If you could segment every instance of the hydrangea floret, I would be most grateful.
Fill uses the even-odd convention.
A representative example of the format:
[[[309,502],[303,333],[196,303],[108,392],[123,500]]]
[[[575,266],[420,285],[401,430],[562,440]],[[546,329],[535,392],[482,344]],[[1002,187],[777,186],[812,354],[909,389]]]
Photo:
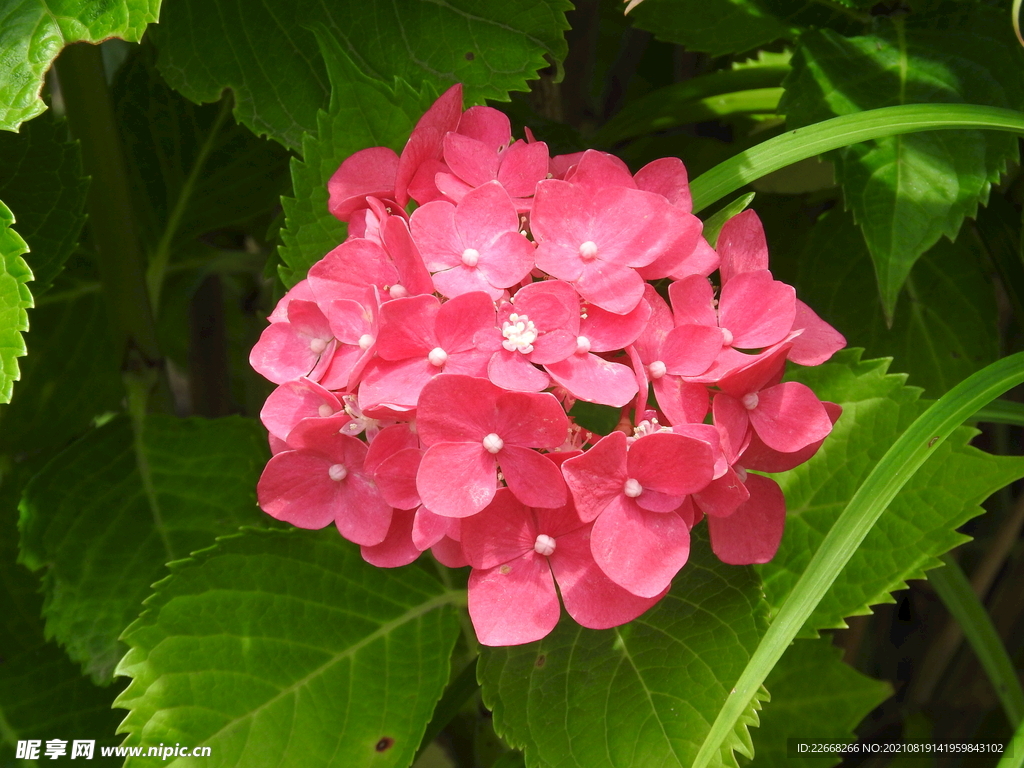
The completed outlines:
[[[402,154],[377,146],[347,157],[328,182],[330,212],[349,225],[349,238],[325,256],[281,299],[250,358],[253,367],[277,386],[261,413],[274,453],[259,482],[257,499],[267,514],[307,529],[333,524],[376,567],[406,566],[427,550],[447,567],[469,567],[469,612],[480,641],[489,646],[527,643],[548,635],[564,610],[581,625],[602,630],[633,620],[663,597],[689,557],[691,529],[707,518],[712,550],[726,564],[765,563],[776,554],[785,524],[785,498],[770,473],[789,470],[812,457],[840,415],[840,407],[820,400],[807,386],[783,380],[787,363],[818,366],[846,344],[844,339],[770,272],[764,231],[754,211],[745,211],[725,222],[713,249],[693,212],[685,167],[677,158],[658,159],[633,174],[619,158],[594,150],[555,157],[530,133],[515,141],[506,115],[487,106],[464,110],[458,84],[441,96],[416,125]],[[577,400],[618,410],[618,427],[608,435],[591,434],[573,418]]]

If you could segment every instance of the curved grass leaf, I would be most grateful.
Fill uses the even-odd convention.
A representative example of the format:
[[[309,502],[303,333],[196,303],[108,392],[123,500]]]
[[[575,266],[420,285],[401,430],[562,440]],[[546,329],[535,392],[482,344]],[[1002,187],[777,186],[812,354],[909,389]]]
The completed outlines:
[[[1020,134],[1024,133],[1024,113],[1006,109],[966,104],[931,105],[923,104],[879,108],[827,120],[774,137],[721,163],[692,182],[693,211],[698,212],[752,181],[795,162],[835,149],[878,138],[914,132],[964,128],[1001,130]]]
[[[864,346],[866,357],[893,356],[893,369],[909,374],[909,383],[925,388],[926,396],[937,397],[999,356],[998,315],[994,289],[984,263],[983,253],[972,231],[965,230],[956,242],[940,241],[914,265],[890,326],[879,304],[865,301],[876,289],[875,274],[867,248],[850,215],[840,210],[831,210],[814,225],[800,255],[797,288],[804,300],[845,335],[851,346]]]
[[[49,287],[76,246],[85,220],[85,204],[89,180],[84,174],[79,144],[68,140],[66,124],[49,116],[29,122],[18,134],[0,133],[0,166],[4,171],[0,178],[0,198],[18,212],[18,230],[31,249],[27,260],[34,275],[33,292],[37,298]]]
[[[1024,352],[1002,359],[970,377],[934,403],[909,425],[860,484],[840,516],[831,527],[798,581],[786,598],[736,684],[734,691],[719,712],[693,763],[693,768],[703,768],[714,763],[767,676],[833,585],[878,520],[908,482],[965,419],[989,402],[1024,381]]]
[[[315,131],[317,110],[327,104],[330,86],[312,29],[323,24],[365,75],[390,83],[396,76],[416,85],[426,81],[439,91],[456,82],[463,82],[470,103],[482,103],[484,99],[507,100],[508,91],[527,91],[527,81],[548,64],[545,57],[560,63],[568,50],[562,34],[567,27],[564,12],[572,7],[567,0],[511,0],[499,3],[482,0],[437,3],[427,2],[380,3],[346,0],[327,4],[310,0],[274,0],[252,4],[185,0],[166,5],[158,31],[159,67],[170,85],[195,102],[217,101],[225,87],[235,91],[235,117],[259,135],[268,135],[290,148],[300,150],[302,134]]]
[[[0,51],[4,52],[0,60],[0,130],[16,131],[20,124],[43,112],[46,107],[39,97],[45,73],[64,46],[81,41],[97,43],[111,37],[118,37],[137,42],[149,23],[157,21],[161,0],[60,0],[44,3],[37,0],[12,0],[0,6]]]
[[[820,367],[799,369],[793,377],[810,386],[823,399],[842,404],[844,411],[832,434],[811,461],[777,477],[787,498],[787,526],[777,557],[758,568],[764,580],[766,596],[775,613],[781,610],[852,498],[896,440],[929,405],[919,400],[920,390],[904,386],[904,376],[885,373],[889,360],[859,360],[859,351],[849,351]],[[939,557],[967,539],[955,529],[984,510],[979,506],[989,495],[1024,474],[1024,457],[994,457],[967,444],[976,431],[963,427],[951,439],[931,446],[926,463],[909,479],[876,522],[810,614],[800,635],[813,636],[817,630],[844,626],[844,617],[868,613],[870,605],[891,601],[890,592],[903,588],[908,579],[924,577],[925,571],[940,565]]]
[[[584,629],[565,616],[553,632],[541,641],[514,647],[484,649],[478,672],[485,704],[493,710],[493,727],[509,744],[524,751],[528,768],[547,766],[590,768],[642,766],[689,767],[714,715],[729,698],[733,683],[765,629],[766,615],[758,581],[751,568],[722,565],[711,553],[706,535],[696,536],[689,561],[674,581],[671,591],[653,608],[626,626],[600,631]],[[747,699],[743,716],[713,757],[712,765],[736,765],[735,751],[751,756],[747,726],[757,724],[756,704]]]
[[[17,358],[27,353],[22,332],[29,330],[27,310],[33,306],[32,296],[26,284],[33,279],[32,273],[22,256],[29,250],[27,244],[12,227],[15,218],[8,207],[0,200],[0,403],[10,403],[13,391],[13,383],[21,377]]]
[[[876,707],[893,694],[889,683],[867,677],[841,661],[842,651],[832,645],[829,636],[815,639],[798,639],[785,653],[764,681],[772,699],[759,714],[760,726],[752,733],[756,768],[792,768],[793,760],[787,756],[787,739],[802,738],[831,742],[853,741],[855,727]],[[840,755],[813,760],[813,765],[828,768],[841,762]]]
[[[58,640],[73,660],[79,662],[98,684],[109,684],[113,668],[126,648],[116,638],[138,613],[152,583],[165,574],[164,564],[212,543],[216,535],[235,531],[240,524],[262,522],[264,517],[255,504],[254,488],[267,455],[262,430],[253,422],[235,417],[217,420],[183,419],[153,415],[146,418],[142,434],[135,436],[127,418],[117,417],[57,455],[25,488],[21,503],[21,561],[34,570],[44,569],[46,636]]]
[[[202,761],[212,767],[265,765],[351,768],[409,765],[449,676],[449,658],[459,633],[456,605],[465,600],[465,593],[449,591],[421,568],[380,569],[362,562],[357,550],[332,528],[324,531],[249,531],[219,540],[217,545],[171,565],[171,575],[157,584],[142,616],[125,631],[123,639],[132,647],[116,671],[133,679],[115,705],[131,710],[122,725],[127,746],[177,742],[211,747],[211,757]],[[148,763],[142,758],[125,762],[127,768]],[[184,759],[167,761],[167,766],[192,764]]]
[[[828,30],[804,33],[792,63],[793,69],[785,84],[787,95],[780,106],[790,127],[804,126],[831,117],[874,108],[911,103],[960,103],[967,101],[1018,110],[1024,103],[1024,54],[1009,35],[1003,15],[980,6],[945,30],[917,29],[901,19],[879,21],[871,35],[847,38]],[[842,150],[836,159],[836,178],[843,186],[846,204],[861,227],[877,272],[879,290],[886,315],[891,319],[900,290],[915,261],[944,235],[954,239],[965,217],[975,217],[979,202],[987,202],[990,186],[1018,156],[1017,138],[1001,133],[946,131],[939,133],[892,136]]]
[[[309,267],[344,240],[347,232],[346,226],[328,211],[327,181],[344,159],[361,149],[374,146],[385,146],[401,152],[417,120],[435,99],[436,92],[424,85],[418,92],[398,77],[390,85],[363,74],[336,41],[321,29],[317,35],[332,84],[331,102],[328,111],[317,113],[317,134],[304,136],[302,143],[303,160],[293,159],[291,165],[293,196],[282,198],[287,223],[281,233],[279,276],[288,288],[304,278]]]

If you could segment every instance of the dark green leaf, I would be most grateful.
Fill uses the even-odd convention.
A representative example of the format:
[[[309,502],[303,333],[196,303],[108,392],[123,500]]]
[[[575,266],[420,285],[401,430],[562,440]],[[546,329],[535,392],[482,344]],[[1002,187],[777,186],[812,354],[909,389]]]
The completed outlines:
[[[20,124],[43,112],[46,107],[39,97],[45,74],[63,46],[80,41],[96,43],[111,37],[118,37],[137,42],[148,24],[157,20],[161,0],[57,0],[43,3],[36,0],[6,0],[0,7],[0,86],[0,130],[16,131]]]
[[[26,243],[12,227],[14,216],[4,203],[0,200],[0,403],[11,402],[14,382],[21,377],[17,358],[27,353],[22,333],[29,329],[27,310],[33,306],[32,296],[26,284],[32,279],[32,273],[22,256],[29,250]]]
[[[864,302],[874,289],[874,272],[866,247],[848,213],[832,210],[813,227],[800,259],[798,289],[802,298],[846,336],[850,346],[865,346],[867,356],[894,356],[893,369],[910,374],[910,383],[924,388],[928,396],[937,397],[974,372],[998,358],[999,348],[998,320],[994,290],[983,267],[981,250],[972,232],[965,230],[955,244],[941,240],[915,264],[898,303],[891,330],[879,305]]]
[[[235,417],[213,421],[154,416],[147,417],[141,435],[135,435],[127,418],[119,417],[100,427],[54,458],[26,487],[21,503],[22,561],[34,570],[44,568],[46,636],[56,638],[98,683],[106,684],[124,647],[116,638],[138,613],[151,584],[165,574],[164,564],[212,543],[217,534],[231,532],[243,523],[262,522],[265,516],[255,506],[254,489],[267,453],[262,430],[253,422]]]
[[[652,32],[660,39],[684,46],[687,50],[705,52],[715,55],[744,52],[781,38],[792,36],[792,29],[766,10],[764,6],[755,0],[646,0],[631,12],[637,26]]]
[[[852,350],[821,366],[797,370],[793,377],[810,386],[820,398],[842,404],[844,413],[814,459],[789,472],[776,476],[786,495],[788,511],[787,526],[780,549],[772,561],[760,567],[768,602],[778,610],[829,530],[859,486],[898,437],[928,404],[918,400],[920,390],[903,385],[904,376],[886,373],[888,360],[860,361],[859,350]],[[892,601],[890,593],[905,586],[907,579],[922,578],[926,570],[939,566],[938,557],[967,539],[956,528],[982,512],[980,503],[995,491],[1024,475],[1024,457],[994,457],[967,444],[976,430],[962,428],[936,446],[923,466],[913,475],[876,523],[808,620],[801,635],[813,636],[817,630],[844,626],[844,617],[869,613],[871,605]]]
[[[712,722],[767,626],[759,583],[750,568],[723,565],[712,555],[705,535],[695,535],[690,560],[674,581],[671,591],[654,607],[630,624],[604,631],[583,629],[566,616],[546,639],[523,646],[484,649],[479,673],[486,705],[493,710],[495,730],[513,746],[524,750],[527,766],[602,768],[609,766],[658,766],[664,768],[690,765]],[[733,750],[750,755],[747,725],[757,725],[756,702],[728,739],[715,765],[736,765]]]
[[[0,766],[29,765],[15,758],[16,741],[20,739],[66,739],[70,742],[76,739],[96,740],[95,758],[102,765],[117,765],[122,761],[101,759],[98,746],[119,744],[115,731],[120,718],[111,708],[115,691],[94,686],[67,657],[55,642],[47,642],[41,617],[42,601],[38,577],[17,563],[17,501],[27,469],[20,465],[4,471],[0,488],[0,644],[0,721],[5,725],[0,731]]]
[[[1013,40],[1002,15],[973,5],[969,14],[944,32],[905,26],[903,21],[881,22],[876,34],[848,39],[827,30],[805,33],[793,61],[793,71],[786,83],[787,93],[780,107],[792,127],[805,126],[827,118],[880,107],[917,103],[974,103],[1019,109],[1024,102],[1024,54]],[[846,203],[860,225],[875,264],[883,308],[891,318],[899,292],[915,261],[944,235],[954,239],[965,216],[974,217],[979,202],[986,202],[990,186],[1018,155],[1017,138],[1001,133],[948,131],[891,137],[850,147],[837,154],[836,179],[843,185]]]
[[[506,100],[508,91],[528,89],[526,84],[550,59],[559,63],[566,55],[564,12],[571,7],[567,0],[461,0],[451,3],[406,2],[391,4],[345,0],[329,4],[303,0],[282,0],[242,5],[221,0],[182,0],[164,9],[159,30],[160,68],[170,84],[195,102],[217,101],[227,86],[236,93],[235,116],[259,135],[266,134],[295,150],[300,148],[302,134],[317,129],[317,109],[326,106],[330,83],[311,28],[323,24],[364,74],[389,83],[396,76],[414,84],[429,82],[438,92],[458,81],[463,83],[470,103],[481,103],[485,99]]]
[[[752,766],[759,768],[792,768],[793,760],[787,756],[787,739],[794,738],[826,742],[853,741],[853,730],[867,714],[892,694],[891,686],[885,682],[871,679],[843,663],[841,649],[832,646],[830,637],[797,640],[786,652],[764,683],[772,698],[760,714],[760,727],[752,732],[755,754]],[[813,760],[813,765],[828,768],[839,763],[842,756]]]
[[[32,121],[23,128],[19,134],[0,133],[0,166],[4,171],[0,178],[0,197],[18,214],[18,230],[31,250],[27,259],[35,278],[33,292],[37,297],[48,288],[74,249],[85,220],[85,204],[88,182],[83,172],[80,148],[77,142],[68,141],[66,124],[49,116]]]
[[[291,166],[294,196],[282,199],[287,222],[280,234],[283,244],[278,250],[283,264],[278,267],[282,281],[289,287],[304,278],[310,266],[345,239],[347,227],[328,211],[327,181],[344,159],[358,150],[374,146],[386,146],[400,152],[416,122],[437,95],[426,85],[418,92],[401,79],[395,79],[390,85],[363,74],[336,41],[324,33],[318,35],[333,87],[329,112],[319,112],[317,118],[318,129],[315,136],[307,135],[303,138],[302,160],[293,159]]]
[[[123,635],[131,649],[118,668],[118,674],[134,678],[116,704],[131,711],[122,725],[128,746],[177,741],[212,748],[212,765],[247,767],[257,765],[349,768],[409,765],[449,675],[449,658],[459,633],[456,605],[465,600],[465,593],[449,591],[421,568],[378,569],[363,562],[354,546],[342,540],[333,528],[322,532],[252,531],[219,540],[216,546],[171,565],[171,575],[159,583],[142,616]],[[142,760],[126,762],[126,766],[145,765]]]

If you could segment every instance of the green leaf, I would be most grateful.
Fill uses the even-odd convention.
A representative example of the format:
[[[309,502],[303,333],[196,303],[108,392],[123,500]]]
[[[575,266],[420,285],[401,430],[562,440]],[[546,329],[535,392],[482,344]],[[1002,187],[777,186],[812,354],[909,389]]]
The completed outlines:
[[[452,3],[407,3],[387,4],[348,0],[328,4],[306,0],[279,0],[243,5],[216,0],[183,0],[166,6],[158,30],[159,66],[170,85],[195,102],[217,101],[226,86],[236,93],[235,117],[259,135],[267,134],[293,150],[300,148],[302,134],[315,131],[317,110],[326,105],[330,83],[311,28],[323,24],[364,74],[389,83],[396,76],[414,84],[428,82],[438,91],[462,81],[469,103],[482,103],[484,99],[507,100],[508,91],[527,91],[527,82],[551,60],[561,62],[568,50],[562,34],[567,27],[564,12],[572,7],[567,0],[462,0]]]
[[[849,345],[866,347],[866,356],[894,356],[893,369],[910,374],[909,383],[924,387],[926,394],[935,398],[997,358],[999,350],[998,315],[993,287],[983,264],[982,251],[972,232],[965,230],[955,244],[942,240],[916,263],[906,283],[907,291],[897,305],[891,329],[878,303],[863,300],[874,291],[875,277],[868,251],[849,214],[833,209],[814,225],[799,260],[798,292],[817,312],[846,336]]]
[[[172,255],[190,246],[200,234],[245,223],[273,211],[286,184],[288,153],[276,143],[260,139],[230,118],[231,100],[229,95],[215,105],[196,106],[169,88],[154,67],[155,51],[146,43],[132,54],[119,71],[113,88],[116,116],[127,158],[131,185],[143,239],[150,254],[148,277],[151,299],[159,298],[161,284]]]
[[[793,760],[787,756],[787,740],[792,737],[818,741],[853,741],[854,729],[863,718],[893,693],[889,683],[869,678],[842,662],[842,650],[833,646],[829,637],[822,638],[797,640],[775,666],[765,681],[771,700],[760,714],[760,727],[752,733],[756,768],[792,768]],[[827,768],[840,763],[841,756],[814,760],[812,765]]]
[[[0,450],[15,454],[58,450],[90,428],[96,416],[120,410],[124,395],[120,367],[121,363],[111,342],[106,305],[97,283],[66,280],[63,275],[52,290],[41,299],[32,316],[32,328],[26,336],[28,355],[22,364],[22,380],[18,388],[30,393],[31,397],[19,397],[0,409]],[[72,377],[65,374],[70,370],[75,372]]]
[[[131,710],[122,725],[127,746],[177,742],[212,747],[212,766],[402,766],[410,765],[430,716],[448,681],[450,656],[459,632],[456,604],[465,601],[465,593],[448,591],[422,568],[380,569],[362,562],[355,546],[343,541],[333,528],[323,531],[252,531],[219,540],[217,545],[171,565],[171,575],[159,583],[143,614],[123,635],[131,649],[116,671],[133,679],[115,705]],[[127,760],[127,768],[144,765],[146,760]],[[188,760],[171,761],[167,765],[185,765]]]
[[[165,574],[164,564],[212,543],[217,534],[231,532],[243,523],[262,522],[264,516],[255,505],[254,488],[266,457],[264,433],[254,422],[235,417],[217,420],[179,419],[155,415],[146,417],[141,435],[134,435],[129,420],[121,416],[98,428],[54,458],[26,487],[21,504],[22,562],[34,570],[44,569],[46,636],[56,638],[99,684],[109,683],[114,666],[125,648],[116,638],[137,614],[151,584]]]
[[[930,406],[905,429],[859,485],[840,515],[831,527],[782,605],[774,615],[772,623],[736,683],[732,694],[718,713],[693,763],[693,768],[705,768],[713,762],[743,719],[749,705],[774,666],[803,627],[813,623],[812,615],[865,541],[882,515],[928,460],[948,445],[946,441],[962,423],[980,408],[1024,381],[1024,352],[1001,359],[970,377]],[[895,542],[898,551],[905,547],[903,539],[889,540],[886,557],[892,557]],[[954,488],[960,478],[946,474],[938,481]],[[1007,460],[995,461],[988,457],[990,464],[1007,465]]]
[[[758,581],[751,568],[723,565],[711,554],[706,535],[695,533],[690,560],[674,581],[670,593],[644,615],[625,626],[601,631],[584,629],[565,616],[553,632],[541,641],[520,646],[483,649],[479,671],[485,704],[493,710],[494,728],[506,741],[525,752],[527,766],[602,768],[606,766],[690,766],[711,721],[730,694],[733,684],[766,628],[766,617]],[[714,765],[736,765],[734,750],[750,756],[748,725],[757,725],[756,700],[715,757]]]
[[[120,719],[111,707],[115,692],[94,686],[67,657],[55,642],[46,642],[41,614],[42,601],[38,577],[17,563],[17,502],[26,468],[19,466],[5,470],[0,487],[0,647],[2,654],[0,665],[0,766],[29,765],[14,758],[18,739],[89,739],[110,747],[120,742],[114,732]],[[102,765],[117,765],[120,761],[102,759],[97,748],[94,757]]]
[[[723,226],[729,219],[745,210],[754,199],[756,193],[752,192],[739,196],[704,221],[703,236],[713,248],[717,243],[717,239]]]
[[[33,299],[26,283],[34,278],[32,273],[22,256],[29,250],[27,244],[12,228],[14,216],[4,203],[0,200],[0,403],[10,403],[13,391],[13,383],[21,377],[17,358],[27,353],[22,332],[29,330],[27,309],[33,307]]]
[[[149,23],[157,21],[161,0],[107,0],[100,2],[85,0],[5,0],[0,6],[0,51],[5,52],[0,59],[0,130],[16,131],[21,123],[41,114],[47,107],[39,97],[46,72],[64,46],[81,41],[98,43],[112,36],[138,42]]]
[[[965,128],[992,129],[1020,134],[1024,132],[1024,113],[998,108],[964,104],[933,105],[925,104],[881,108],[829,119],[813,125],[789,131],[733,156],[700,176],[690,184],[695,214],[750,182],[798,161],[832,150],[869,140],[915,132]]]
[[[774,16],[755,0],[646,0],[631,13],[637,27],[653,32],[659,39],[684,46],[687,50],[705,52],[715,55],[744,52],[781,38],[793,37],[793,30]]]
[[[79,143],[68,141],[66,123],[48,117],[31,121],[18,134],[0,133],[0,166],[5,170],[0,179],[0,198],[18,213],[18,230],[31,249],[27,260],[35,278],[33,292],[37,297],[47,290],[76,246],[85,220],[85,204],[89,179],[84,175]]]
[[[303,278],[310,267],[345,239],[347,230],[345,225],[328,212],[327,181],[345,158],[359,150],[374,146],[385,146],[401,152],[416,121],[435,99],[436,93],[425,84],[419,92],[397,77],[391,85],[364,75],[336,41],[321,31],[317,35],[333,87],[329,109],[318,113],[316,135],[303,136],[302,160],[293,159],[291,167],[294,197],[286,197],[282,200],[287,223],[280,234],[283,244],[278,250],[283,263],[278,268],[282,280],[288,288]]]
[[[902,20],[882,21],[872,35],[847,39],[826,29],[802,35],[786,84],[787,94],[780,107],[791,127],[800,127],[831,117],[886,106],[924,102],[961,103],[965,101],[1017,109],[1024,103],[1024,56],[1011,37],[1002,16],[979,5],[945,32],[907,27]],[[841,151],[836,161],[836,179],[843,185],[846,204],[863,230],[875,266],[883,308],[891,318],[902,286],[915,261],[944,235],[954,239],[965,217],[975,217],[979,202],[986,203],[990,188],[1010,162],[1018,159],[1017,139],[1010,135],[960,131],[889,137]]]
[[[889,360],[861,360],[859,350],[852,350],[819,367],[800,369],[791,377],[810,386],[820,398],[842,404],[844,413],[814,459],[791,471],[776,476],[786,495],[788,514],[784,539],[773,561],[758,567],[764,581],[766,598],[776,612],[785,601],[829,531],[867,477],[905,429],[923,412],[928,404],[919,400],[920,390],[904,386],[904,376],[886,373]],[[948,440],[932,447],[926,463],[913,475],[881,516],[807,621],[800,636],[814,636],[817,630],[845,626],[843,618],[869,613],[871,605],[893,601],[889,594],[941,564],[939,557],[968,538],[955,529],[984,510],[978,505],[995,491],[1024,475],[1024,457],[997,457],[968,445],[976,430],[962,427]]]

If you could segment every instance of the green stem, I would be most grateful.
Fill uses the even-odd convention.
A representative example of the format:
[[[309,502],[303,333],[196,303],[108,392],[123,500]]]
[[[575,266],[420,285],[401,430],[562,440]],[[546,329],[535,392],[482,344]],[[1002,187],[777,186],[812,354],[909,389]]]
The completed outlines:
[[[1006,752],[997,764],[997,768],[1022,768],[1024,765],[1024,721],[1022,719],[1008,745]]]
[[[959,104],[917,104],[874,109],[834,118],[788,132],[768,140],[721,163],[692,182],[693,212],[697,213],[730,193],[771,172],[821,153],[866,141],[904,133],[946,129],[992,129],[1024,134],[1024,113],[1000,108]]]
[[[1024,720],[1024,692],[1014,666],[987,612],[958,564],[947,555],[942,558],[945,567],[929,571],[929,580],[947,608],[956,619],[981,663],[1001,702],[1011,725]]]
[[[1024,380],[1024,353],[1018,353],[990,365],[963,381],[932,405],[913,422],[881,459],[858,489],[826,536],[777,614],[739,678],[700,748],[692,768],[705,768],[720,752],[723,744],[761,685],[855,552],[874,524],[906,483],[940,444],[961,424],[981,407]]]
[[[87,44],[75,44],[64,49],[56,64],[70,129],[81,145],[85,170],[91,177],[87,203],[90,230],[97,254],[96,261],[113,326],[113,337],[122,357],[122,370],[127,380],[134,378],[149,384],[162,382],[163,404],[169,407],[170,403],[163,362],[146,286],[143,256],[135,223],[125,159],[99,47]],[[129,391],[138,389],[128,382]]]
[[[195,185],[206,164],[220,130],[231,113],[231,99],[225,96],[221,102],[221,108],[183,184],[163,230],[161,238],[151,259],[146,274],[146,281],[151,305],[155,310],[159,308],[161,291],[171,253],[171,247],[181,219],[188,206]]]

